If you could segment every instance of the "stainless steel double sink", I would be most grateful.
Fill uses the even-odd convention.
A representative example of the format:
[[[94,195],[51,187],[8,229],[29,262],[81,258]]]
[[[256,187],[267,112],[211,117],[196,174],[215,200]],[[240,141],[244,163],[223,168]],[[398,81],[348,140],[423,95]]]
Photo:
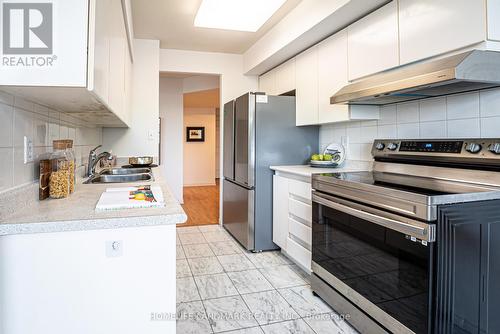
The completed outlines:
[[[140,181],[154,181],[154,177],[150,168],[107,168],[109,169],[104,169],[98,173],[90,177],[82,183],[87,184],[114,183],[126,183]]]

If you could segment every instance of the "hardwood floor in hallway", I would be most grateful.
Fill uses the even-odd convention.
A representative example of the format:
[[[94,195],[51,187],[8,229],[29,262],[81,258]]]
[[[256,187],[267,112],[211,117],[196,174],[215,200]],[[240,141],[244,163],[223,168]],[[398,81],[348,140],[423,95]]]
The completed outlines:
[[[187,223],[178,227],[218,224],[219,220],[219,181],[217,180],[215,186],[206,186],[184,187],[184,203],[182,206],[188,217]]]

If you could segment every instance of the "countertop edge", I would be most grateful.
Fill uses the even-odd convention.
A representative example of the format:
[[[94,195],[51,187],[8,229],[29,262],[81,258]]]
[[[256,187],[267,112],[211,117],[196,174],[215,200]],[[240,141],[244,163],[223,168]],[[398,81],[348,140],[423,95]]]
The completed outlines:
[[[146,209],[135,209],[111,210],[95,216],[95,204],[104,190],[111,185],[103,184],[98,187],[94,185],[80,185],[81,189],[79,200],[87,202],[83,211],[75,215],[68,214],[66,215],[44,216],[44,212],[48,212],[52,210],[69,210],[71,205],[78,205],[78,203],[64,203],[61,209],[58,205],[58,200],[47,200],[42,203],[37,200],[15,202],[20,205],[11,212],[28,212],[33,208],[39,209],[39,205],[45,205],[45,208],[41,209],[41,215],[37,212],[30,217],[30,213],[26,217],[22,216],[10,215],[0,217],[0,237],[11,235],[64,232],[75,231],[114,229],[182,224],[186,222],[188,218],[181,205],[172,195],[168,186],[164,181],[159,168],[153,168],[154,180],[151,185],[161,186],[166,204],[164,208]],[[33,189],[39,187],[34,184],[26,187],[26,196],[33,196]],[[139,185],[140,182],[119,184],[123,187]],[[22,192],[16,196],[23,198]],[[46,206],[52,202],[52,207]],[[35,194],[38,198],[38,190]]]
[[[51,222],[16,223],[5,225],[0,225],[0,237],[9,235],[30,234],[46,233],[69,232],[96,230],[117,229],[124,228],[141,227],[184,224],[187,220],[187,215],[184,213],[178,213],[176,214],[171,214],[151,216],[122,217],[118,218],[104,218],[85,220],[72,220]]]
[[[334,168],[318,168],[312,167],[308,165],[294,165],[272,166],[268,167],[272,170],[279,172],[296,175],[304,177],[310,177],[314,174],[327,173],[345,172],[366,171],[371,171],[373,162],[367,161],[348,160],[345,164],[340,167]]]

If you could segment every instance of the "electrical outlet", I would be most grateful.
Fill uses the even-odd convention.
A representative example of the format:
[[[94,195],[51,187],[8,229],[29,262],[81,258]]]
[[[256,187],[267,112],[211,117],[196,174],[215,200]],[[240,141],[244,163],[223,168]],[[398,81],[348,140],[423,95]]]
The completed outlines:
[[[119,240],[115,240],[111,241],[106,241],[106,256],[109,257],[121,257],[123,254],[123,241]]]
[[[24,136],[24,164],[26,164],[34,161],[34,152],[33,143],[32,139],[31,139],[26,136]]]

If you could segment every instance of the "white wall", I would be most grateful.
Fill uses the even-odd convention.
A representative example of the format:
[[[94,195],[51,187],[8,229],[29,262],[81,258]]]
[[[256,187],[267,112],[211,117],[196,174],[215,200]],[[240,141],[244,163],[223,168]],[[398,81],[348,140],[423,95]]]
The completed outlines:
[[[214,108],[185,108],[184,111],[184,164],[183,170],[184,180],[184,186],[198,186],[215,185],[216,171],[216,117]],[[186,142],[186,127],[205,127],[205,142]]]
[[[178,72],[204,74],[217,74],[221,75],[220,81],[221,99],[221,106],[226,102],[239,96],[249,91],[254,91],[258,89],[258,76],[247,76],[243,74],[243,56],[234,54],[203,52],[181,50],[165,49],[160,49],[160,71],[165,72]]]
[[[183,203],[183,80],[176,78],[160,78],[159,92],[160,102],[160,117],[162,118],[161,141],[161,167],[167,183],[175,198],[181,203]]]
[[[159,131],[159,40],[152,40],[134,39],[134,58],[132,92],[132,105],[130,113],[130,128],[107,128],[103,129],[103,146],[108,150],[112,150],[114,154],[120,157],[139,156],[144,155],[158,157]]]
[[[378,121],[350,122],[320,126],[320,146],[322,150],[331,142],[340,142],[343,136],[349,136],[348,159],[372,160],[370,150],[374,139],[386,139],[399,138],[403,139],[434,138],[500,138],[500,89],[492,89],[483,91],[456,95],[385,106],[381,110],[381,116]]]
[[[195,75],[197,76],[188,77],[183,80],[183,89],[184,93],[208,90],[219,88],[220,81],[220,77],[217,75]]]

